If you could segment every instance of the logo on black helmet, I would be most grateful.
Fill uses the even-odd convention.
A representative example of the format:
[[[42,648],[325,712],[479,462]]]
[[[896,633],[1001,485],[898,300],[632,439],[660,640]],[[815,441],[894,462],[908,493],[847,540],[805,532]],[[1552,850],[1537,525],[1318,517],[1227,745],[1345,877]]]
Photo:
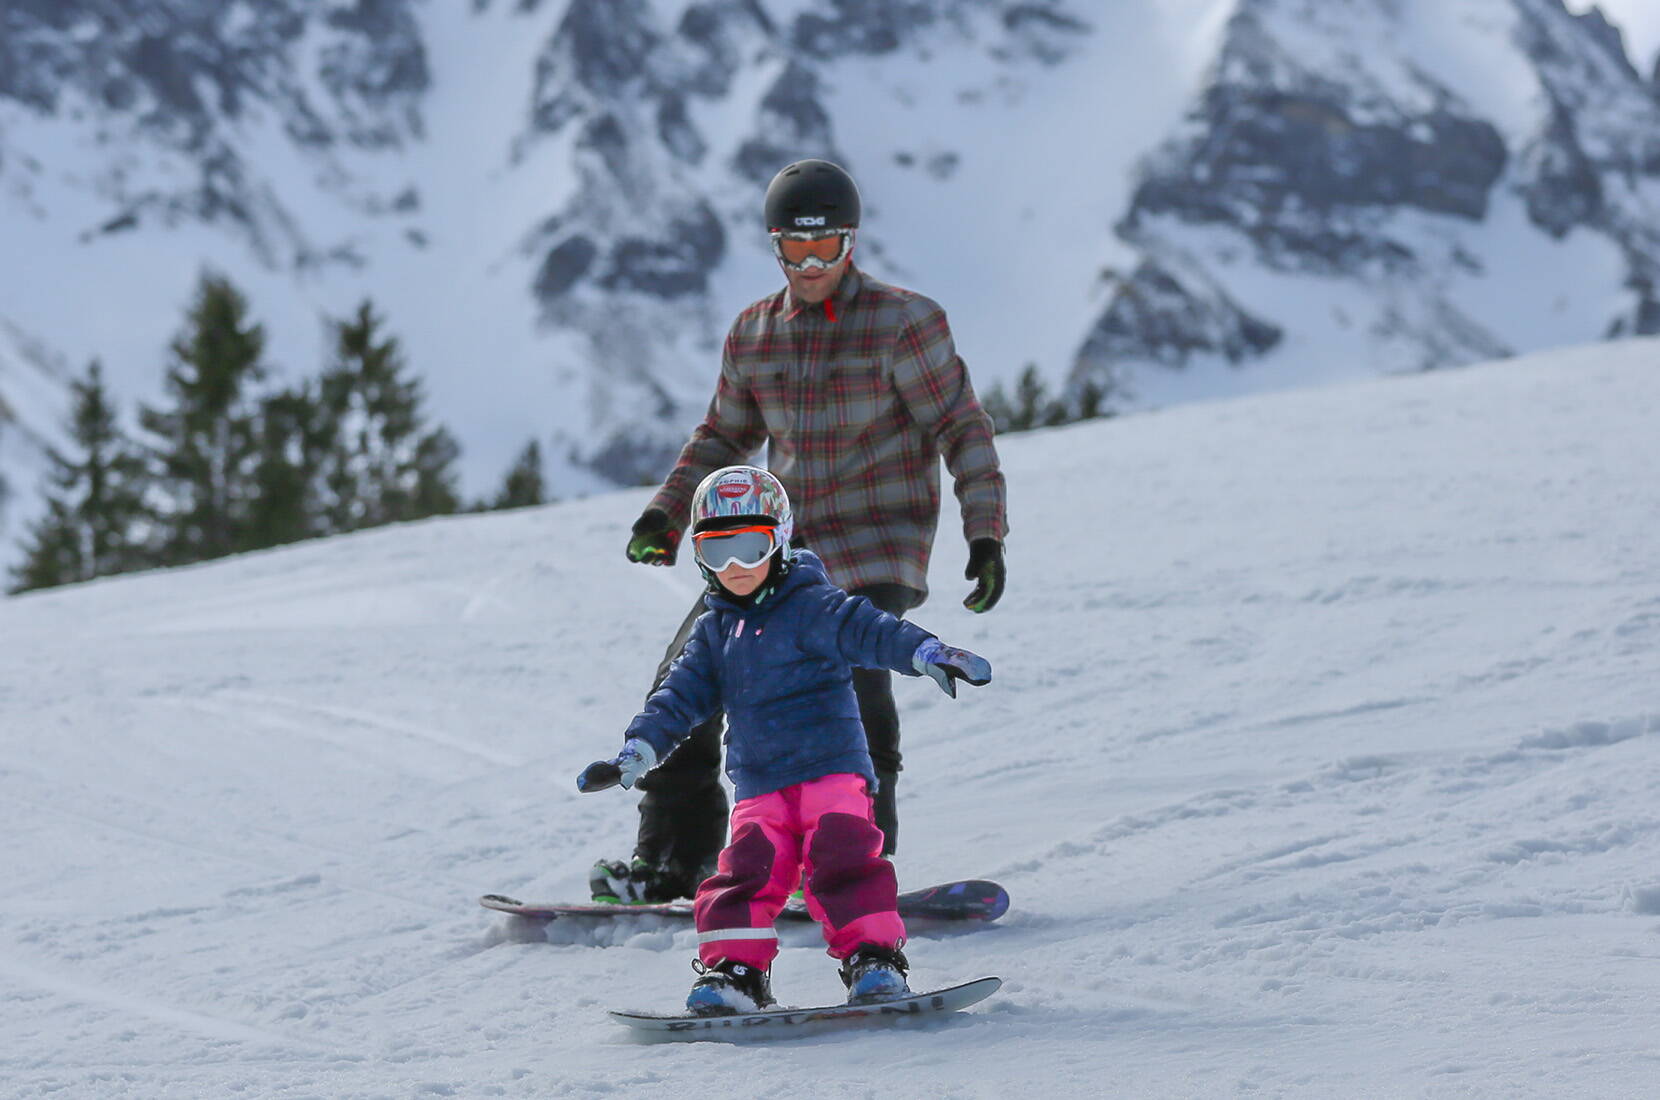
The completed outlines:
[[[827,223],[825,216],[797,216],[794,220],[794,224],[799,227],[808,226],[823,226]]]

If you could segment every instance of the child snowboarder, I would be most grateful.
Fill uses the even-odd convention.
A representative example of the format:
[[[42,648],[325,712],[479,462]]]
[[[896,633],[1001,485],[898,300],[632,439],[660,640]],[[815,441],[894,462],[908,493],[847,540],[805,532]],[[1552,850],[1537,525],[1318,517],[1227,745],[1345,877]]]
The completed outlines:
[[[851,682],[852,667],[887,668],[909,675],[928,674],[953,698],[958,678],[979,686],[990,681],[989,663],[834,587],[814,553],[790,547],[793,522],[787,494],[770,472],[734,465],[711,473],[697,488],[692,507],[693,554],[709,586],[704,613],[677,663],[629,726],[619,756],[590,765],[577,780],[582,792],[635,783],[710,714],[724,706],[728,721],[726,770],[736,789],[729,844],[695,896],[694,911],[700,942],[696,981],[685,1003],[693,1015],[723,1015],[754,1011],[773,1003],[768,972],[779,948],[773,922],[797,885],[802,885],[809,913],[821,924],[831,957],[839,959],[849,1003],[880,1001],[909,994],[895,873],[881,852],[884,837],[874,824],[872,795],[876,780]]]

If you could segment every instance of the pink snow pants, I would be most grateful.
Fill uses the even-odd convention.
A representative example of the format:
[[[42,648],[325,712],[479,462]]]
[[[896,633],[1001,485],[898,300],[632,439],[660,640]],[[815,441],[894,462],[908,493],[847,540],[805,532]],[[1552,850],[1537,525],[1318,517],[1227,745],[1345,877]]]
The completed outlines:
[[[796,887],[804,882],[807,911],[821,924],[831,957],[845,958],[864,942],[892,948],[902,943],[906,931],[897,910],[896,876],[892,866],[880,853],[884,836],[874,825],[872,801],[864,777],[853,774],[834,774],[736,803],[731,818],[732,840],[719,856],[717,873],[700,884],[694,904],[700,959],[708,966],[727,958],[766,970],[779,950],[774,921]]]

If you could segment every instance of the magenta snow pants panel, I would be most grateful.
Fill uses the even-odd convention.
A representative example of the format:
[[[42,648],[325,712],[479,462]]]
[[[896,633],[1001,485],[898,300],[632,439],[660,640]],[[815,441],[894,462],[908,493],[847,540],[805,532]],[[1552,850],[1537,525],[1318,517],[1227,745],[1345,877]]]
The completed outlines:
[[[701,960],[708,965],[730,958],[765,970],[779,951],[774,921],[803,877],[808,911],[821,925],[832,957],[845,958],[864,942],[893,948],[903,941],[905,930],[897,911],[897,880],[890,862],[881,857],[882,833],[874,826],[872,802],[863,776],[837,773],[737,803],[731,817],[731,842],[719,856],[717,873],[703,882],[694,901]]]

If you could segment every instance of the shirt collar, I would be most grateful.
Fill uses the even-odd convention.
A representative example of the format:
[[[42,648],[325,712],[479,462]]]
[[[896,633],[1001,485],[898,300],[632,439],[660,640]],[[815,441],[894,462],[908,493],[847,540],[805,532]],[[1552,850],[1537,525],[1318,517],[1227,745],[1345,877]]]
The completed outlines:
[[[830,320],[834,321],[845,315],[848,306],[862,289],[862,274],[853,262],[849,261],[846,271],[835,291],[823,304],[825,316]],[[784,291],[784,320],[793,321],[800,315],[813,307],[796,301],[787,284]]]

